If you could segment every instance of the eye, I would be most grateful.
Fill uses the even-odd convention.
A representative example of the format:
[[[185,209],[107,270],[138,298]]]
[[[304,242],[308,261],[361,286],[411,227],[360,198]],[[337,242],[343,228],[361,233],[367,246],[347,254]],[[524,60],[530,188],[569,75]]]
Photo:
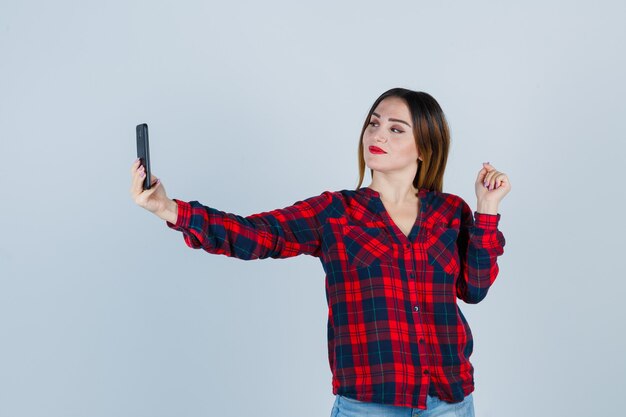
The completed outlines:
[[[378,124],[377,122],[373,121],[369,122],[369,125],[372,126],[377,126]]]
[[[405,132],[396,128],[392,128],[391,130],[395,132],[393,133],[403,133]]]

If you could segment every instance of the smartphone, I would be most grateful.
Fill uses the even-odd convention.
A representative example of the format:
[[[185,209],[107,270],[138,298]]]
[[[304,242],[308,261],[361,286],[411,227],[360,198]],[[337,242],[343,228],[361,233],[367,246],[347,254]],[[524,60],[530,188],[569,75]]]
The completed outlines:
[[[146,190],[151,188],[151,174],[150,163],[149,150],[148,127],[147,123],[137,125],[136,129],[137,151],[137,156],[140,160],[141,165],[145,167],[146,176],[143,185],[143,189]]]

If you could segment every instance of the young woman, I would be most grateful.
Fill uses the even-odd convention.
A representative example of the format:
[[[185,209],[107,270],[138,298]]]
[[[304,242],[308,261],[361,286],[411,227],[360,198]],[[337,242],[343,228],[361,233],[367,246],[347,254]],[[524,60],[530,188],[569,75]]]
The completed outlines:
[[[446,119],[438,103],[426,93],[397,88],[383,93],[373,104],[365,121],[359,141],[360,180],[356,190],[327,191],[284,208],[244,217],[205,206],[196,201],[186,202],[168,198],[161,182],[154,176],[151,190],[141,190],[145,172],[139,161],[133,162],[131,194],[137,204],[163,219],[170,228],[180,231],[189,247],[242,259],[283,258],[304,254],[319,257],[326,274],[326,293],[329,306],[328,327],[328,349],[335,402],[331,416],[413,416],[416,411],[421,416],[473,416],[473,367],[469,360],[473,347],[471,330],[457,303],[457,298],[471,304],[483,300],[498,274],[497,257],[503,254],[504,236],[498,229],[498,205],[511,188],[508,177],[486,162],[478,172],[475,182],[477,209],[474,213],[461,197],[441,191],[450,141]],[[371,170],[372,184],[361,189],[366,165]]]

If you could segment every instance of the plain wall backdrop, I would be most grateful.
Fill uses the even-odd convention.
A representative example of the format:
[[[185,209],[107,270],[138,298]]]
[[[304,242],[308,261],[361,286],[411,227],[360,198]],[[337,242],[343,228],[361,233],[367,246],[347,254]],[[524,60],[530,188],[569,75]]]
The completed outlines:
[[[247,262],[188,249],[179,233],[133,203],[129,196],[131,164],[135,158],[135,125],[146,121],[150,127],[152,167],[172,198],[197,201],[241,216],[283,207],[313,195],[357,186],[357,139],[368,108],[379,93],[396,86],[429,92],[440,102],[451,126],[452,144],[443,190],[461,196],[475,209],[474,180],[484,160],[509,175],[513,189],[500,205],[500,228],[507,240],[498,278],[486,299],[476,306],[460,303],[474,333],[475,401],[477,416],[566,416],[608,415],[620,409],[626,371],[624,323],[624,175],[619,167],[624,158],[626,4],[622,1],[427,2],[421,1],[235,1],[1,1],[0,8],[0,417],[329,416],[333,399],[326,344],[327,309],[321,263],[312,257]]]

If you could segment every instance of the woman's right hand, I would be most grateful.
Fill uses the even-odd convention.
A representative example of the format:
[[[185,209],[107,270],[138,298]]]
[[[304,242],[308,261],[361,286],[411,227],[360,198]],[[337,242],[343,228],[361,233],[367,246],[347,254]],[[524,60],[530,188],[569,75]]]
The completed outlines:
[[[177,217],[177,206],[176,202],[168,198],[161,182],[156,176],[152,175],[151,181],[151,188],[147,190],[143,190],[143,184],[145,177],[145,169],[140,163],[139,159],[132,164],[131,169],[132,182],[130,192],[135,203],[141,207],[172,223],[176,223]]]

